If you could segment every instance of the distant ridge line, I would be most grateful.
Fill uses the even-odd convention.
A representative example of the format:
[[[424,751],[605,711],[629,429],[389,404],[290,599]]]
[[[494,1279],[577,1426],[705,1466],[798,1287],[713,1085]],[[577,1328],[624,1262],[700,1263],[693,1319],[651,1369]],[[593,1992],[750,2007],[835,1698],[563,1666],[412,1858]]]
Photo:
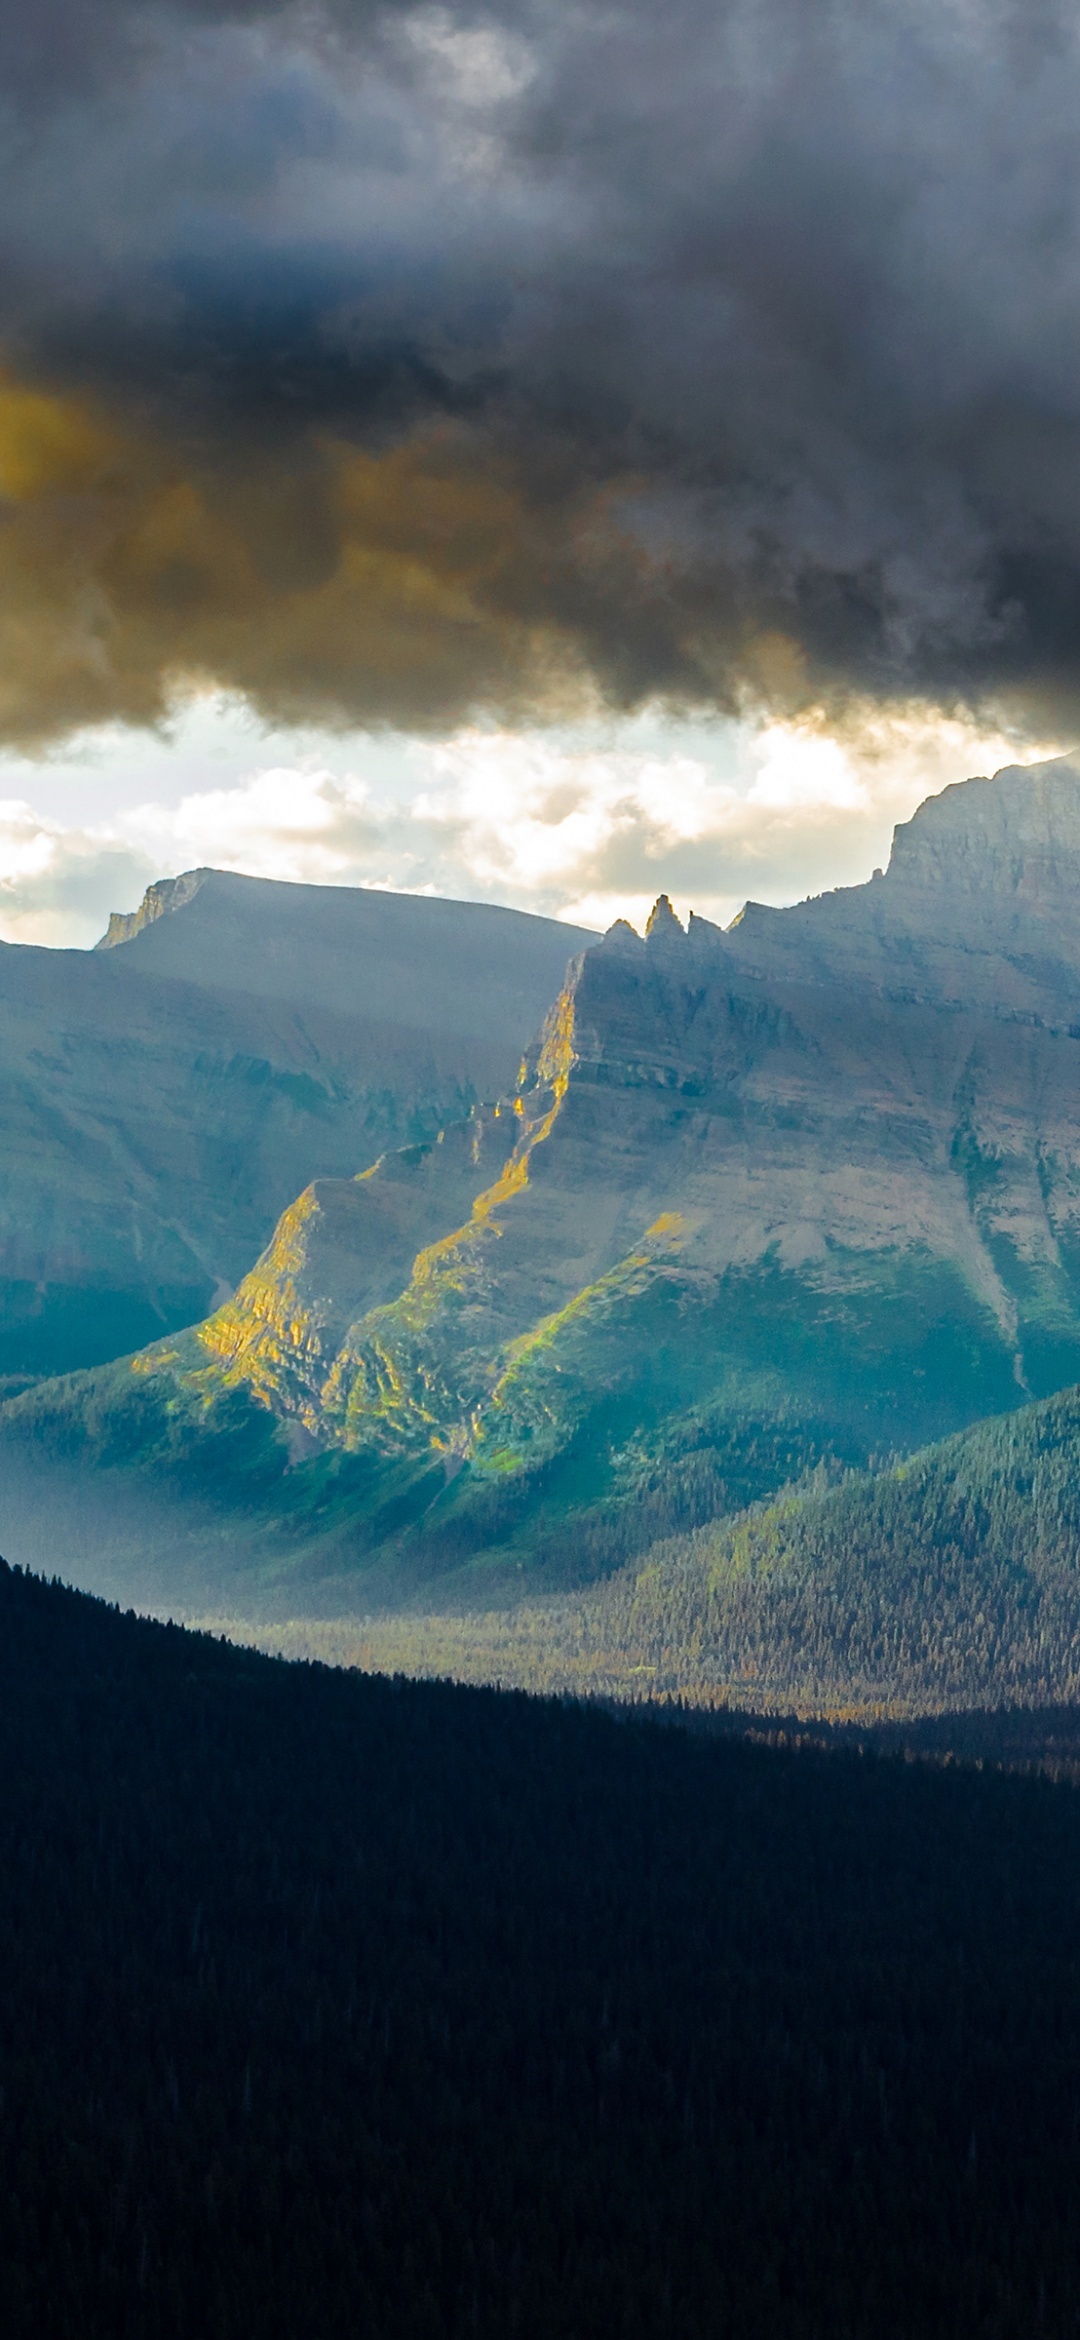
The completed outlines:
[[[148,886],[138,907],[132,912],[111,911],[106,932],[92,947],[96,952],[128,944],[161,919],[187,907],[208,883],[233,889],[263,889],[280,894],[315,894],[392,904],[417,903],[438,917],[445,912],[465,912],[479,916],[528,922],[532,926],[564,930],[570,939],[581,934],[598,941],[598,931],[563,922],[547,913],[521,909],[515,906],[366,885],[343,885],[262,877],[204,866],[171,878],[158,879]]]

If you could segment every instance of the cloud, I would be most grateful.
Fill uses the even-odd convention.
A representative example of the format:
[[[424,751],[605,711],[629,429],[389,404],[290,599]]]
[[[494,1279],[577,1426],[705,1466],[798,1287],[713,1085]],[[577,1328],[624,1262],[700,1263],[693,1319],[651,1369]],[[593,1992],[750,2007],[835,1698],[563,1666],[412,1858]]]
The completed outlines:
[[[483,460],[468,435],[447,428],[377,457],[325,437],[288,456],[258,450],[193,479],[161,440],[112,426],[91,406],[7,385],[0,394],[0,736],[33,743],[96,720],[161,721],[179,684],[224,678],[273,718],[363,717],[437,724],[466,705],[506,705],[524,713],[564,702],[577,657],[570,637],[528,610],[523,581],[534,558],[563,559],[547,518],[533,523],[509,469]]]
[[[155,872],[140,851],[106,835],[69,828],[38,813],[25,801],[0,801],[0,940],[55,947],[88,947],[103,930],[113,899],[136,902]]]
[[[679,0],[558,9],[540,0],[422,6],[245,0],[44,0],[0,25],[7,131],[0,168],[0,336],[11,369],[0,410],[0,724],[8,738],[36,739],[103,716],[155,720],[178,676],[219,679],[274,716],[454,729],[484,712],[511,723],[590,703],[839,712],[848,702],[1007,709],[1036,728],[1075,722],[1080,701],[1080,21],[1060,0]]]
[[[294,763],[266,760],[218,785],[193,787],[173,801],[149,797],[90,825],[36,813],[25,800],[0,802],[0,935],[11,941],[88,945],[103,931],[111,908],[133,908],[151,879],[207,864],[297,883],[369,885],[508,903],[603,930],[621,915],[641,926],[658,891],[725,924],[748,897],[787,902],[840,882],[859,882],[887,859],[892,828],[928,794],[975,769],[990,770],[1013,757],[1007,738],[928,716],[885,720],[870,713],[846,743],[805,722],[698,730],[656,720],[531,735],[471,728],[437,744],[414,738],[392,787],[370,743],[353,739],[330,764],[310,752]]]
[[[846,744],[813,724],[781,723],[735,731],[725,762],[677,744],[636,746],[631,725],[621,746],[570,746],[544,739],[469,733],[426,752],[434,785],[417,795],[410,820],[429,834],[431,865],[443,873],[452,867],[469,874],[469,889],[603,928],[621,915],[640,925],[660,890],[682,907],[727,922],[749,897],[783,904],[840,883],[859,883],[888,858],[892,829],[929,794],[976,769],[991,770],[1016,757],[1008,738],[930,716],[881,719],[870,713]]]

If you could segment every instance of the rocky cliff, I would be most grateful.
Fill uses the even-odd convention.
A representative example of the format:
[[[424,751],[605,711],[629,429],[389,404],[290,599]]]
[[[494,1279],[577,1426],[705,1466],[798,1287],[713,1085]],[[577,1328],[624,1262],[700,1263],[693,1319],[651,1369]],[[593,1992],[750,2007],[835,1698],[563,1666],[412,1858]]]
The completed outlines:
[[[1030,1015],[1055,1023],[1080,1001],[1080,792],[1077,764],[1068,758],[1041,766],[1011,768],[949,787],[896,830],[888,869],[860,888],[841,889],[782,912],[749,902],[726,938],[739,967],[765,977],[789,973],[801,979],[868,984],[888,998],[987,1008],[997,1014]]]
[[[433,1570],[483,1588],[603,1571],[649,1537],[762,1495],[805,1471],[883,1457],[1080,1378],[1080,776],[1065,763],[951,789],[899,833],[888,876],[786,912],[749,912],[726,934],[695,918],[685,933],[662,899],[643,939],[621,925],[579,957],[526,1062],[511,1108],[425,1158],[422,1175],[388,1158],[359,1189],[320,1184],[304,1195],[237,1296],[181,1341],[158,1344],[107,1384],[9,1408],[8,1431],[26,1441],[53,1436],[119,1463],[162,1455],[194,1485],[211,1455],[215,1500],[227,1499],[231,1452],[245,1456],[237,1499],[289,1524],[282,1555],[317,1534],[324,1574],[362,1572],[362,1597],[391,1597]]]
[[[131,941],[157,920],[183,909],[216,873],[209,869],[199,869],[174,878],[155,881],[147,888],[141,903],[134,912],[111,912],[107,930],[95,947],[98,951],[115,948]]]

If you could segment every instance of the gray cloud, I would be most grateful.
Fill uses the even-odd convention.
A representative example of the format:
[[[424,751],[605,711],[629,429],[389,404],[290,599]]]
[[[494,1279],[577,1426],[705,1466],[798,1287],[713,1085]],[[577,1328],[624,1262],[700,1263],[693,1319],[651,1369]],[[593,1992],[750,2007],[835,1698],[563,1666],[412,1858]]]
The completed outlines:
[[[530,707],[590,681],[623,705],[651,694],[730,708],[755,694],[790,707],[824,694],[1029,703],[1037,720],[1071,720],[1080,704],[1080,27],[1065,5],[962,0],[675,0],[675,5],[437,7],[198,5],[163,10],[56,0],[30,17],[0,21],[0,68],[16,98],[0,163],[0,331],[18,380],[93,416],[101,451],[78,475],[44,463],[6,525],[19,556],[7,565],[0,528],[0,676],[6,655],[3,601],[31,565],[47,656],[32,649],[4,721],[24,733],[100,712],[151,714],[177,670],[219,675],[277,711],[437,723],[479,706]]]

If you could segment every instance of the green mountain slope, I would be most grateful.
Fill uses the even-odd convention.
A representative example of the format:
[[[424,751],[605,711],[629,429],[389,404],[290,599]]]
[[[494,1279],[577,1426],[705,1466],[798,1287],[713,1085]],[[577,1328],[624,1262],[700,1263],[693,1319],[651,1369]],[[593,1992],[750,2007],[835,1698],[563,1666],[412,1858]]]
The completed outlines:
[[[199,1327],[95,1378],[33,1393],[0,1414],[9,1483],[44,1453],[110,1490],[111,1511],[144,1502],[145,1582],[165,1539],[170,1596],[189,1580],[176,1559],[200,1501],[232,1529],[232,1566],[249,1570],[253,1602],[361,1605],[427,1598],[490,1600],[603,1575],[655,1541],[771,1493],[819,1465],[830,1471],[880,1461],[1080,1378],[1080,882],[1080,779],[1067,763],[945,792],[899,834],[888,878],[757,923],[749,915],[727,934],[658,903],[644,941],[622,925],[578,959],[524,1066],[512,1108],[475,1117],[458,1142],[382,1163],[369,1179],[307,1190],[235,1296]],[[84,1524],[87,1580],[116,1540],[111,1518],[103,1545]],[[0,1532],[22,1536],[29,1513],[0,1494]]]
[[[807,1714],[908,1713],[1074,1702],[1080,1694],[1080,1390],[1074,1389],[935,1445],[886,1471],[800,1492],[657,1547],[638,1566],[583,1595],[501,1615],[369,1622],[359,1640],[332,1630],[310,1650],[365,1665],[620,1697],[674,1698]]]

